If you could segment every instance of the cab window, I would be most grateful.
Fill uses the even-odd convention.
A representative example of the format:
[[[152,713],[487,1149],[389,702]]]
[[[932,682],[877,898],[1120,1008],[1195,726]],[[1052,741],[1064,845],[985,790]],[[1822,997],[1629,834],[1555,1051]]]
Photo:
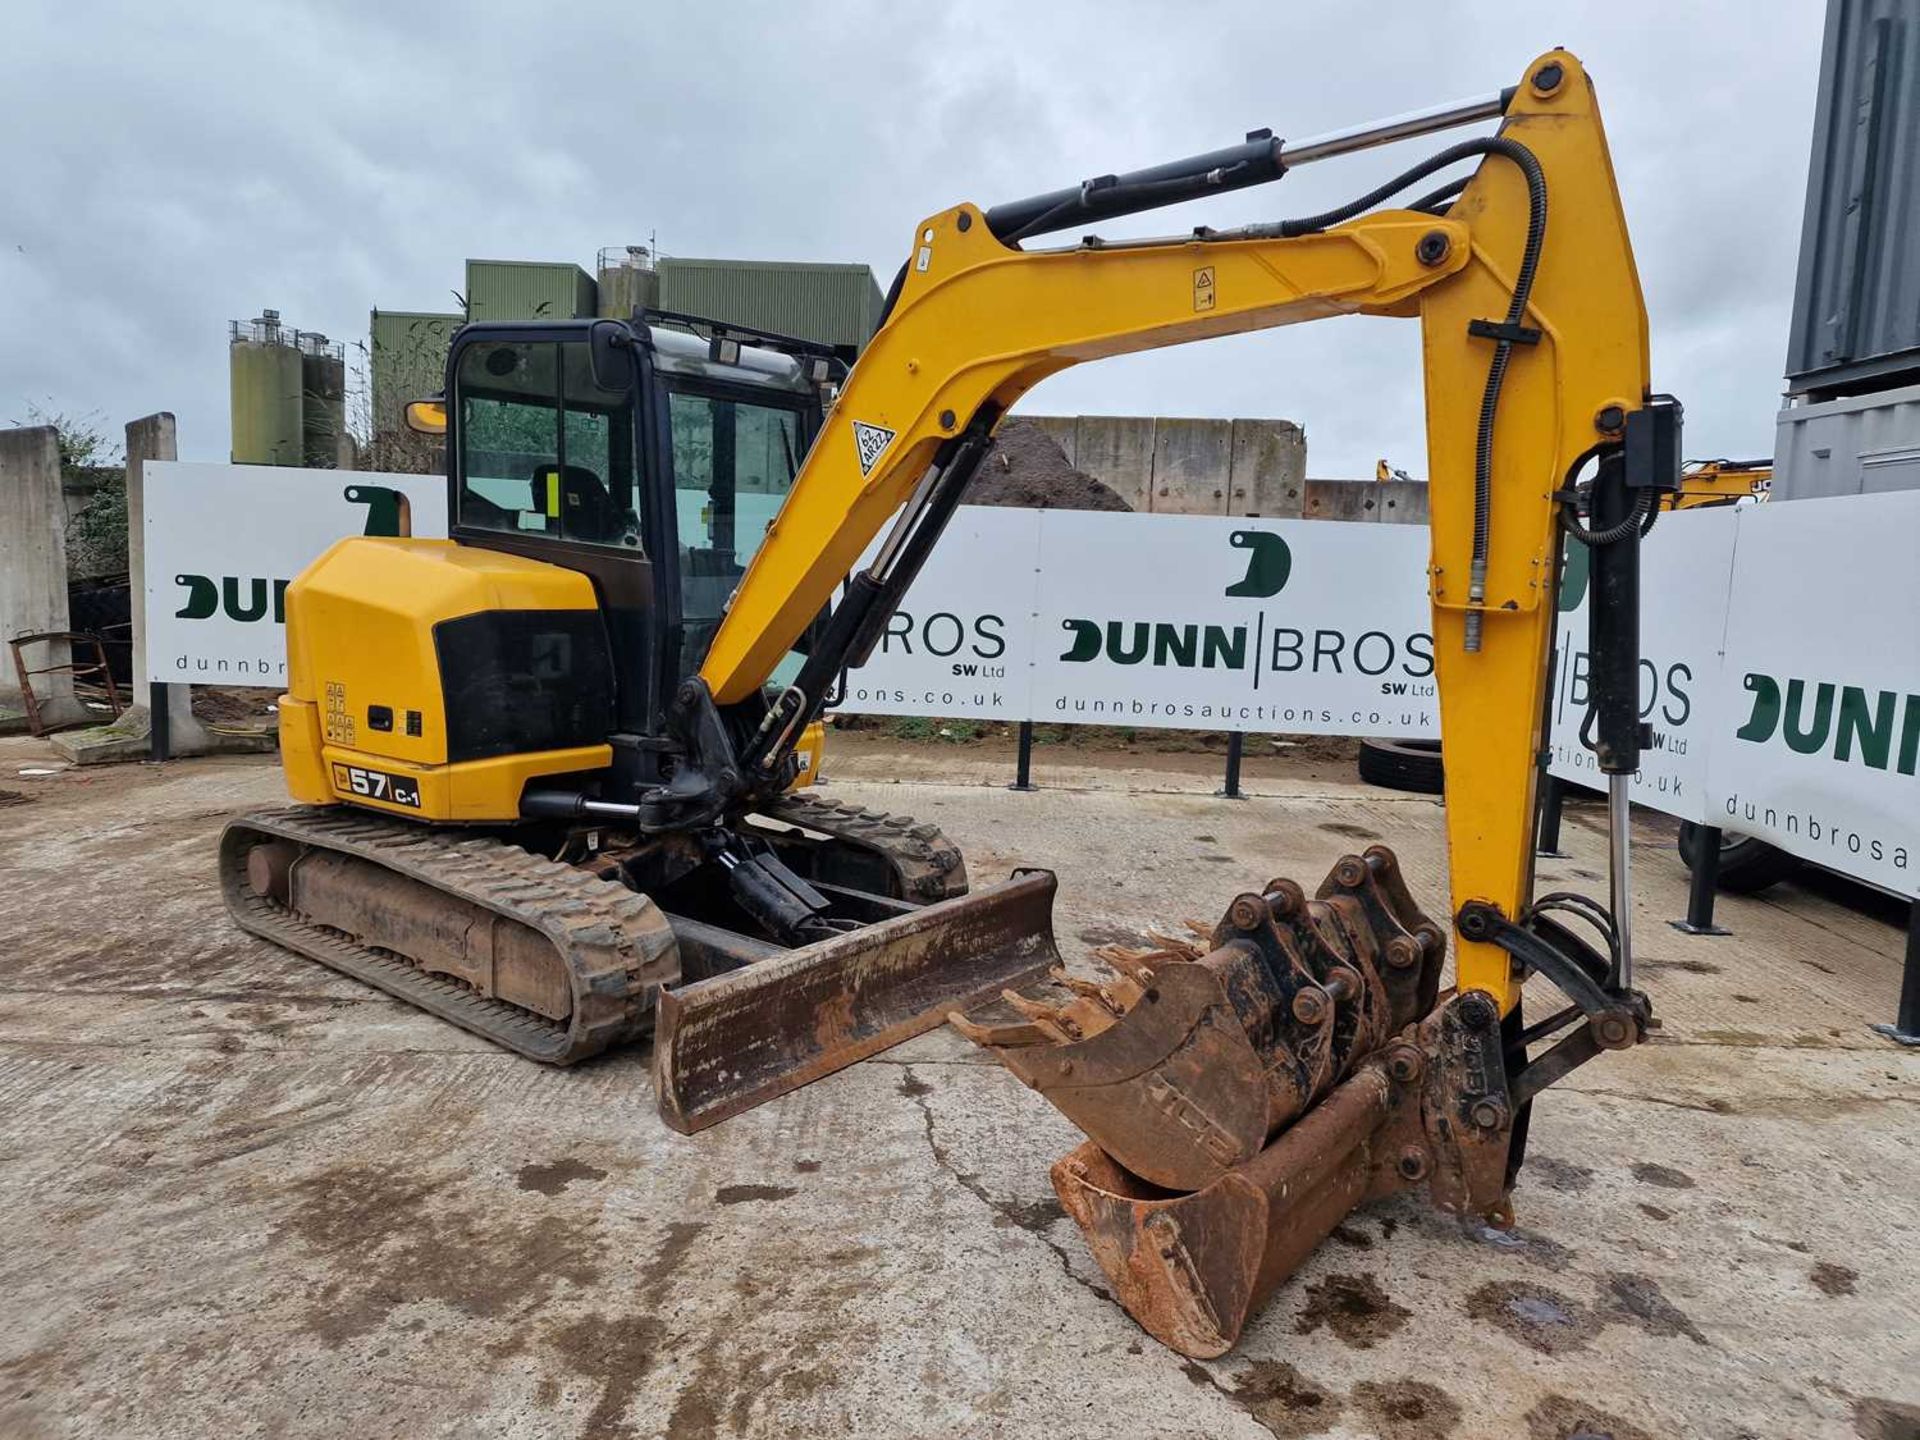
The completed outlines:
[[[592,381],[586,343],[542,341],[481,341],[463,350],[456,378],[461,427],[459,517],[462,526],[638,550],[643,549],[635,471],[630,396],[600,390]]]
[[[703,659],[730,598],[790,490],[802,459],[803,445],[800,410],[678,390],[668,396],[684,626],[680,675],[690,674]]]

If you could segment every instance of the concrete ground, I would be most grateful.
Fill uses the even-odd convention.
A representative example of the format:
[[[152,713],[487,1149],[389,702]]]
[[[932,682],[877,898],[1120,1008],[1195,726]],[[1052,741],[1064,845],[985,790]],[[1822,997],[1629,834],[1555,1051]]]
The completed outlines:
[[[642,1049],[560,1073],[509,1056],[227,925],[210,874],[223,817],[280,796],[272,762],[228,759],[44,775],[46,747],[0,740],[0,848],[0,1436],[61,1436],[1144,1436],[1891,1437],[1920,1435],[1920,1061],[1870,1034],[1895,1006],[1901,934],[1884,919],[1801,889],[1721,902],[1730,939],[1679,936],[1685,878],[1654,816],[1636,846],[1642,973],[1666,1026],[1655,1044],[1586,1067],[1539,1104],[1510,1236],[1459,1227],[1406,1196],[1357,1213],[1279,1293],[1228,1358],[1191,1364],[1146,1339],[1111,1301],[1045,1174],[1077,1137],[1054,1111],[953,1035],[938,1032],[689,1140],[655,1118]],[[1211,764],[1043,766],[1039,794],[1008,794],[1002,760],[848,746],[830,793],[938,820],[963,846],[978,877],[1041,862],[1061,871],[1058,933],[1073,955],[1122,931],[1216,916],[1233,894],[1280,873],[1314,884],[1337,855],[1379,837],[1399,849],[1418,897],[1443,905],[1440,814],[1434,803],[1327,778],[1262,774],[1245,804],[1213,799]],[[1601,886],[1598,814],[1575,810],[1544,880]]]

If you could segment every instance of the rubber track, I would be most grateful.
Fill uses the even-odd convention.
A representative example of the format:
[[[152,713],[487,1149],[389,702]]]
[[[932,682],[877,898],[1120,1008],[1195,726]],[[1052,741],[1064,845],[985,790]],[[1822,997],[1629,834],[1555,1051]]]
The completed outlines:
[[[898,897],[923,904],[966,894],[969,881],[960,850],[936,825],[804,792],[785,795],[777,801],[755,808],[753,813],[827,834],[838,840],[881,856],[890,865],[896,880]]]
[[[374,986],[530,1059],[557,1065],[569,1065],[648,1031],[657,989],[678,979],[677,953],[667,920],[646,896],[501,841],[333,807],[298,807],[246,815],[229,823],[222,835],[219,872],[229,911],[241,927]],[[419,969],[402,956],[358,944],[341,932],[309,923],[275,901],[255,895],[246,877],[246,857],[254,842],[278,837],[317,849],[358,858],[526,925],[549,938],[570,971],[573,988],[572,1016],[559,1023],[506,1002],[486,997],[453,978]]]

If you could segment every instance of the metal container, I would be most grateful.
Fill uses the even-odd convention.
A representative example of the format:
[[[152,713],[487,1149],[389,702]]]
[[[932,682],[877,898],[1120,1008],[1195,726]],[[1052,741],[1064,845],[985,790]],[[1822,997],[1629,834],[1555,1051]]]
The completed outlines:
[[[296,345],[302,361],[302,464],[307,468],[342,469],[341,447],[345,429],[345,363],[343,346],[315,333],[299,332]]]
[[[595,316],[597,307],[595,280],[576,264],[542,262],[469,259],[466,263],[467,316],[473,322],[500,321],[560,320]]]
[[[1796,499],[1920,489],[1920,385],[1828,401],[1790,406],[1779,412],[1770,503]]]
[[[598,257],[598,315],[603,318],[628,319],[637,311],[659,307],[659,276],[650,250],[642,245],[602,249]]]
[[[282,327],[278,311],[266,310],[256,320],[230,323],[230,379],[231,457],[233,463],[300,466],[303,452],[303,366],[294,333]]]
[[[720,320],[857,351],[870,338],[878,322],[883,296],[871,270],[865,265],[749,261],[663,257],[658,262],[660,308]]]
[[[452,336],[466,318],[458,314],[374,310],[370,316],[373,443],[372,468],[411,473],[430,472],[438,442],[432,437],[418,436],[404,425],[407,402],[439,394],[444,386],[447,355]]]
[[[1787,365],[1790,392],[1821,399],[1912,382],[1920,368],[1920,264],[1913,256],[1920,215],[1920,0],[1829,0]]]

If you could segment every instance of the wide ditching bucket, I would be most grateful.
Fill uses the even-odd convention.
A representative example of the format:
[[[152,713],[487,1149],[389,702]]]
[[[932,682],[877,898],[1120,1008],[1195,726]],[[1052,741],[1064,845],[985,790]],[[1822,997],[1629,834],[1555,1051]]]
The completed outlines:
[[[682,1133],[694,1133],[936,1027],[951,1011],[983,1005],[1011,988],[1033,983],[1061,963],[1051,925],[1056,879],[1049,871],[1030,870],[969,894],[936,903],[661,993],[658,1006],[653,1076],[662,1118]]]

